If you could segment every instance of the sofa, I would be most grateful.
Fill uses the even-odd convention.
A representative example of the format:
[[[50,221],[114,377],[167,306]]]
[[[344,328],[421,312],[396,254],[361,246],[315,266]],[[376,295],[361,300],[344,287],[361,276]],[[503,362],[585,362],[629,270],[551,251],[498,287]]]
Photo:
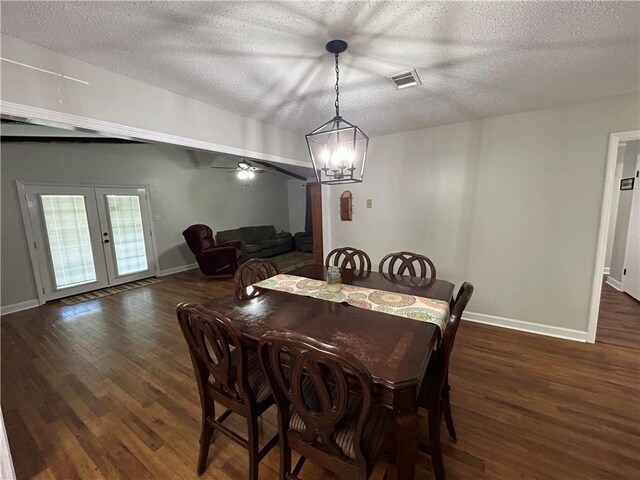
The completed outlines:
[[[241,245],[242,255],[241,260],[245,261],[251,258],[259,258],[270,257],[288,252],[293,250],[293,241],[291,233],[287,232],[283,232],[277,233],[274,226],[270,225],[264,225],[262,226],[249,226],[231,230],[221,231],[216,234],[216,242],[220,244],[235,241],[240,241]]]

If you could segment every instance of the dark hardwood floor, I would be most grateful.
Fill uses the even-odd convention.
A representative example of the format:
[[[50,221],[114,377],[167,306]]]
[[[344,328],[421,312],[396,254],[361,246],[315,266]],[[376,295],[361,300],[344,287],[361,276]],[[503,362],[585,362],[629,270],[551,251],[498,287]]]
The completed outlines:
[[[602,289],[601,300],[599,312],[596,341],[616,345],[633,348],[637,348],[640,343],[640,303],[628,294],[619,291],[604,282]]]
[[[204,301],[232,291],[232,281],[203,281],[195,270],[164,278],[157,284],[69,307],[58,303],[1,317],[2,395],[1,401],[18,479],[129,478],[195,478],[200,408],[192,367],[173,310],[178,301]],[[506,479],[567,480],[640,479],[640,349],[637,342],[624,348],[603,343],[588,345],[465,322],[459,332],[451,364],[452,406],[458,437],[457,445],[444,439],[445,465],[449,480]],[[216,436],[210,455],[210,463],[204,479],[245,479],[247,474],[247,452],[221,434]],[[278,456],[277,447],[261,462],[261,479],[277,478]],[[416,479],[433,479],[429,458],[420,455]],[[303,479],[331,478],[323,469],[307,463],[302,472]],[[266,435],[273,433],[275,413],[270,410],[262,423]],[[242,421],[233,423],[242,431]],[[382,464],[375,475],[380,478]]]

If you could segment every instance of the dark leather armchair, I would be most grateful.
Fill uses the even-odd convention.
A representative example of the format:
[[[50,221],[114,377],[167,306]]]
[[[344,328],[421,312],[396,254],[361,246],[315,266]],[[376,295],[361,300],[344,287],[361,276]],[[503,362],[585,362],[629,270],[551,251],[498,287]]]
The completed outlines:
[[[232,241],[217,245],[214,238],[212,229],[206,225],[200,224],[196,224],[190,226],[182,232],[187,244],[195,256],[197,262],[202,273],[205,275],[234,274],[238,266],[240,258],[242,254],[240,241]]]

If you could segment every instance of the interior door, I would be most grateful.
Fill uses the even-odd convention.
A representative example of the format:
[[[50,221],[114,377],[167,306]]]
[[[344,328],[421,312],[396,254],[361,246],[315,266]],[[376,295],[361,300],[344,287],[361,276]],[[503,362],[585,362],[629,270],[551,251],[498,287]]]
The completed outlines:
[[[154,276],[156,271],[153,254],[150,219],[147,206],[146,189],[142,188],[96,188],[95,192],[101,228],[100,232],[106,263],[109,285],[115,285]]]
[[[26,186],[25,191],[34,235],[36,252],[41,271],[44,300],[50,300],[106,287],[108,286],[108,277],[105,263],[94,189],[90,187]]]
[[[637,159],[634,187],[632,194],[632,202],[630,215],[625,253],[624,268],[622,279],[622,286],[624,291],[638,300],[640,300],[640,186],[639,182],[640,162],[640,155]]]

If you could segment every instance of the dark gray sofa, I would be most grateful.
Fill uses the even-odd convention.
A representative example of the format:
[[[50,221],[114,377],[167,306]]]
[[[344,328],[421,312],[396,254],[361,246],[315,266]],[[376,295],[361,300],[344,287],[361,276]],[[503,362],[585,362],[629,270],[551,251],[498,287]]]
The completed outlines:
[[[293,247],[292,235],[288,232],[284,232],[276,233],[275,227],[271,225],[266,225],[262,226],[253,226],[243,227],[236,229],[216,232],[216,243],[224,243],[235,240],[241,241],[242,256],[242,260],[246,260],[252,258],[259,258],[270,257],[291,251]]]

